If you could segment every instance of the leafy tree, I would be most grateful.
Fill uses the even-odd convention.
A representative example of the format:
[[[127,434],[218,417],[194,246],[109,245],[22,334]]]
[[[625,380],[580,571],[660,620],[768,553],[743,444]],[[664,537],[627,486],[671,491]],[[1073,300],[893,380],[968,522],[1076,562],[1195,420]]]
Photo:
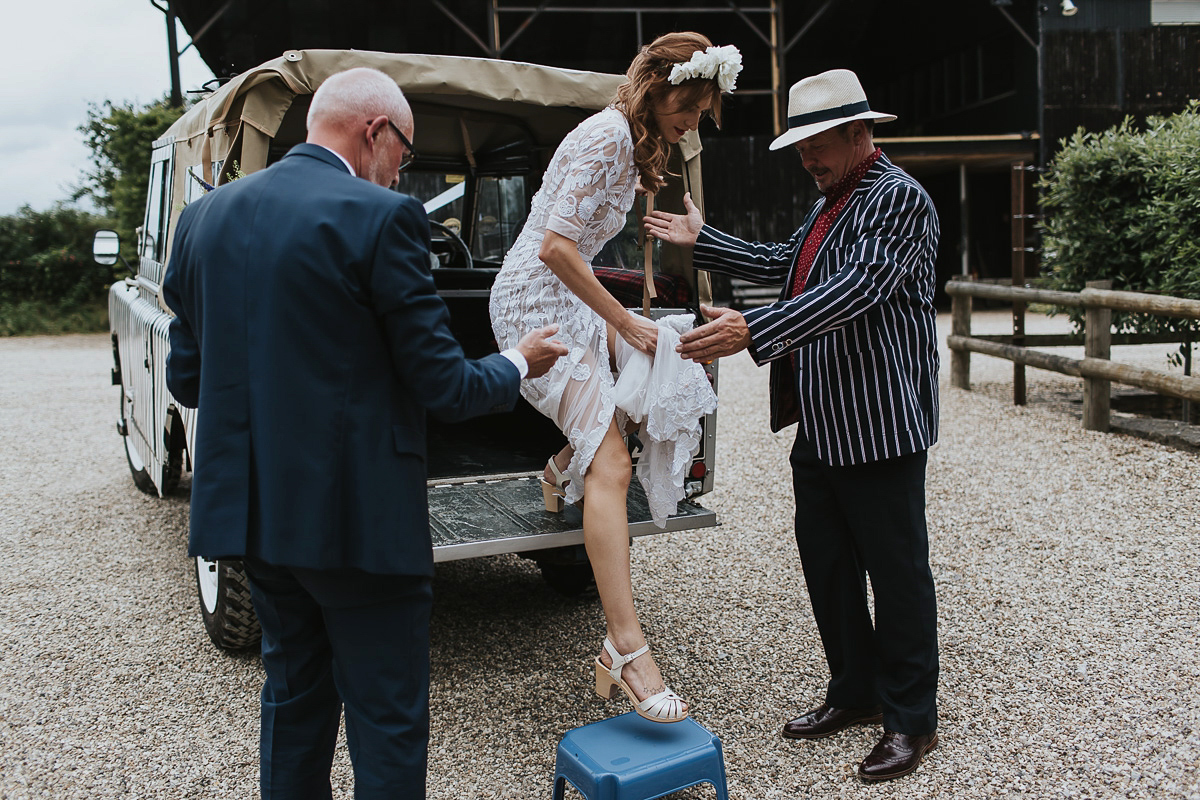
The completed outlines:
[[[110,216],[120,237],[126,257],[131,260],[135,257],[135,230],[143,221],[150,168],[151,145],[185,110],[170,106],[166,98],[142,107],[129,103],[117,105],[108,99],[99,104],[89,104],[87,123],[79,128],[93,154],[94,169],[86,173],[73,198],[91,197],[99,208]]]
[[[1129,119],[1099,134],[1080,130],[1066,140],[1040,184],[1045,220],[1041,226],[1044,237],[1043,271],[1051,288],[1079,292],[1089,280],[1112,279],[1114,289],[1153,293],[1200,299],[1200,159],[1200,102],[1192,101],[1184,111],[1169,117],[1150,117],[1141,129]],[[1198,331],[1198,322],[1175,318],[1114,312],[1114,323],[1120,331],[1159,332]],[[1071,315],[1078,328],[1082,321],[1082,310],[1074,310]]]

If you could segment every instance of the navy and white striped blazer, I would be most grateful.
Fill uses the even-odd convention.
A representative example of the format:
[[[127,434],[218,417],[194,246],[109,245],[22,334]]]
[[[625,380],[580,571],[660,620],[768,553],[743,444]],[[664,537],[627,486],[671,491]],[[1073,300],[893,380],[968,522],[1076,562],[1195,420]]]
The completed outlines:
[[[801,228],[785,243],[750,243],[705,226],[694,248],[694,266],[761,284],[786,282],[779,301],[744,313],[751,336],[750,352],[757,364],[771,363],[771,427],[774,432],[798,420],[802,434],[815,445],[819,457],[830,465],[854,465],[922,451],[936,442],[938,430],[938,358],[933,301],[935,289],[935,261],[940,231],[936,212],[928,195],[912,177],[881,156],[855,189],[818,250],[804,292],[795,299],[788,298],[802,244],[826,201],[822,198],[811,208]]]

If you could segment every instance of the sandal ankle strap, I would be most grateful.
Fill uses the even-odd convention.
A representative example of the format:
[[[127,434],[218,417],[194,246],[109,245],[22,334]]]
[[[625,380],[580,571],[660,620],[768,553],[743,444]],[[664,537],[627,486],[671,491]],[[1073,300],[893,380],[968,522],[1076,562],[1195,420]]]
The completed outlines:
[[[624,655],[620,655],[610,640],[606,637],[604,641],[604,647],[612,659],[612,666],[608,668],[611,675],[619,679],[622,668],[633,660],[649,651],[649,645],[647,644],[628,654]]]
[[[563,489],[568,481],[565,475],[558,467],[553,456],[551,456],[547,466],[555,478],[555,484],[556,488]]]

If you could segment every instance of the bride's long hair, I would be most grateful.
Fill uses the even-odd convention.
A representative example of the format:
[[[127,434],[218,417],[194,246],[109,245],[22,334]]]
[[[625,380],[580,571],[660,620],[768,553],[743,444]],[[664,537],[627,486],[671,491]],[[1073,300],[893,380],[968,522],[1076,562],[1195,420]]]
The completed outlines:
[[[670,97],[672,108],[667,110],[672,112],[693,106],[707,96],[712,100],[708,114],[719,127],[721,119],[721,93],[716,79],[692,78],[673,86],[667,79],[674,65],[689,61],[695,51],[704,51],[713,44],[706,36],[692,31],[664,34],[643,47],[633,60],[626,74],[627,79],[617,90],[615,105],[628,119],[634,143],[634,158],[643,186],[653,192],[665,185],[664,177],[670,153],[668,143],[660,136],[654,116],[655,109],[660,108]]]

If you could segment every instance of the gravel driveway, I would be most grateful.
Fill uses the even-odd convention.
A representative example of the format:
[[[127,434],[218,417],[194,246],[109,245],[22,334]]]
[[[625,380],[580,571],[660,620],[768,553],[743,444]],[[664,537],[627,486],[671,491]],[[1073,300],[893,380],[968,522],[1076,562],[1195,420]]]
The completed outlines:
[[[669,683],[692,702],[696,718],[723,739],[731,798],[870,797],[1200,797],[1200,457],[1121,435],[1083,432],[1077,419],[1054,403],[1009,404],[1010,363],[974,356],[975,393],[947,389],[948,361],[943,360],[942,440],[930,453],[928,498],[933,570],[938,589],[941,649],[940,746],[913,777],[871,788],[856,782],[854,768],[878,734],[859,728],[816,743],[783,740],[779,725],[822,699],[825,670],[792,539],[793,508],[786,460],[793,429],[774,436],[767,431],[766,374],[742,355],[723,364],[716,490],[704,500],[724,521],[719,528],[639,539],[634,546],[634,587],[647,634]],[[0,339],[0,798],[248,798],[257,796],[258,658],[220,653],[210,645],[199,620],[191,565],[185,557],[187,490],[161,501],[133,487],[115,428],[118,390],[107,384],[112,355],[106,335]],[[430,798],[548,798],[556,743],[563,731],[629,709],[593,697],[589,664],[602,639],[602,615],[596,598],[563,599],[544,586],[533,564],[510,556],[440,564],[435,583]],[[1029,369],[1030,400],[1070,385],[1080,382]],[[334,765],[335,797],[352,797],[349,763],[343,746]],[[678,794],[678,798],[711,798],[704,785]]]

